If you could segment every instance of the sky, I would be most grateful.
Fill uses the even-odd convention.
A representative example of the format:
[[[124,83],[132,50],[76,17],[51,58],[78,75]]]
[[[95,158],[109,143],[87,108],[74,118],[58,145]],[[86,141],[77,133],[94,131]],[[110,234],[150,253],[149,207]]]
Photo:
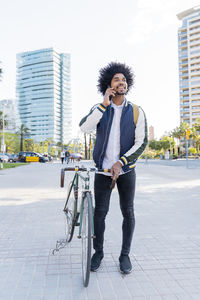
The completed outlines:
[[[197,0],[122,0],[103,0],[99,1],[93,0],[56,0],[36,0],[32,2],[25,0],[14,0],[6,1],[0,0],[0,58],[3,68],[3,77],[0,83],[0,99],[16,99],[16,54],[21,52],[53,47],[60,53],[71,53],[71,80],[73,111],[73,136],[76,137],[79,133],[78,125],[82,117],[86,115],[94,104],[102,102],[103,98],[97,91],[98,71],[112,61],[122,62],[132,67],[135,74],[135,86],[125,98],[142,107],[146,114],[148,126],[153,125],[155,132],[155,138],[159,138],[179,125],[179,92],[177,31],[181,24],[176,15],[181,12],[192,7],[200,5]]]

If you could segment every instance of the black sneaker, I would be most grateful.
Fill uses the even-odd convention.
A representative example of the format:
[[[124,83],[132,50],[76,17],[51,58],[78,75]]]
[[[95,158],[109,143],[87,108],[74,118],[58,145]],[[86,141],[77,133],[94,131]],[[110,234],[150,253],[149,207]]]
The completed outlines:
[[[121,254],[119,258],[120,266],[120,271],[125,274],[127,274],[131,273],[132,269],[132,265],[130,259],[128,255],[125,255]]]
[[[102,260],[104,255],[103,252],[95,252],[92,257],[91,262],[91,271],[96,271],[99,267],[101,263],[101,259]]]

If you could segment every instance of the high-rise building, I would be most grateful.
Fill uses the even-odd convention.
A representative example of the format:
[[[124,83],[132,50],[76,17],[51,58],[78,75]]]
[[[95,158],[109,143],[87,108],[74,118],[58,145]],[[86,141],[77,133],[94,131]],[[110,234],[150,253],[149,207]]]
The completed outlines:
[[[154,132],[154,128],[155,127],[151,126],[149,128],[149,140],[154,140],[155,139]]]
[[[179,77],[180,99],[180,122],[187,122],[191,126],[194,124],[197,118],[200,118],[200,6],[196,6],[198,7],[191,8],[182,12],[177,15],[178,19],[182,21],[182,25],[178,30],[178,38],[179,60]]]
[[[30,137],[37,141],[43,141],[48,138],[52,138],[56,142],[67,143],[71,137],[72,125],[72,107],[71,98],[70,75],[70,54],[58,53],[52,48],[26,52],[17,54],[17,103],[21,124],[24,124],[29,129],[31,134]]]

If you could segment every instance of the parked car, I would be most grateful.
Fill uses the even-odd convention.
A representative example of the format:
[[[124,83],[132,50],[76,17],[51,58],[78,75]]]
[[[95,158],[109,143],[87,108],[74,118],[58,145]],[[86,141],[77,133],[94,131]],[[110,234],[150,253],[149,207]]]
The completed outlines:
[[[70,155],[70,159],[71,161],[76,160],[80,161],[82,159],[82,155],[79,153],[71,153]]]
[[[12,162],[10,163],[15,162],[13,163],[17,162],[18,156],[18,154],[9,154],[8,157],[9,155],[8,162]]]
[[[19,152],[18,157],[18,159],[17,160],[21,162],[42,162],[44,163],[48,161],[48,158],[45,157],[39,153],[33,152]]]
[[[0,154],[0,162],[8,162],[8,158],[9,159],[8,155],[1,153]]]
[[[44,154],[42,155],[48,159],[48,161],[52,161],[53,157],[49,154],[45,154],[47,153]]]

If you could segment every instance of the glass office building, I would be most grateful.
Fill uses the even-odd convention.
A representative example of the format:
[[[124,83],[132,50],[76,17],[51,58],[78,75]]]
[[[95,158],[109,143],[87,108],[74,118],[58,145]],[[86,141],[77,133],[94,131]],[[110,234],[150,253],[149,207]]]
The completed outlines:
[[[187,122],[191,126],[195,123],[197,118],[200,118],[200,6],[186,10],[182,12],[177,15],[178,19],[182,21],[182,26],[178,30],[178,38],[179,60],[179,77],[180,99],[180,122]]]
[[[17,105],[21,124],[23,124],[29,128],[31,135],[29,136],[36,141],[43,141],[48,138],[52,138],[54,142],[59,142],[66,143],[71,139],[72,123],[72,107],[70,81],[70,54],[58,53],[52,48],[48,48],[39,50],[21,53],[17,54]]]

